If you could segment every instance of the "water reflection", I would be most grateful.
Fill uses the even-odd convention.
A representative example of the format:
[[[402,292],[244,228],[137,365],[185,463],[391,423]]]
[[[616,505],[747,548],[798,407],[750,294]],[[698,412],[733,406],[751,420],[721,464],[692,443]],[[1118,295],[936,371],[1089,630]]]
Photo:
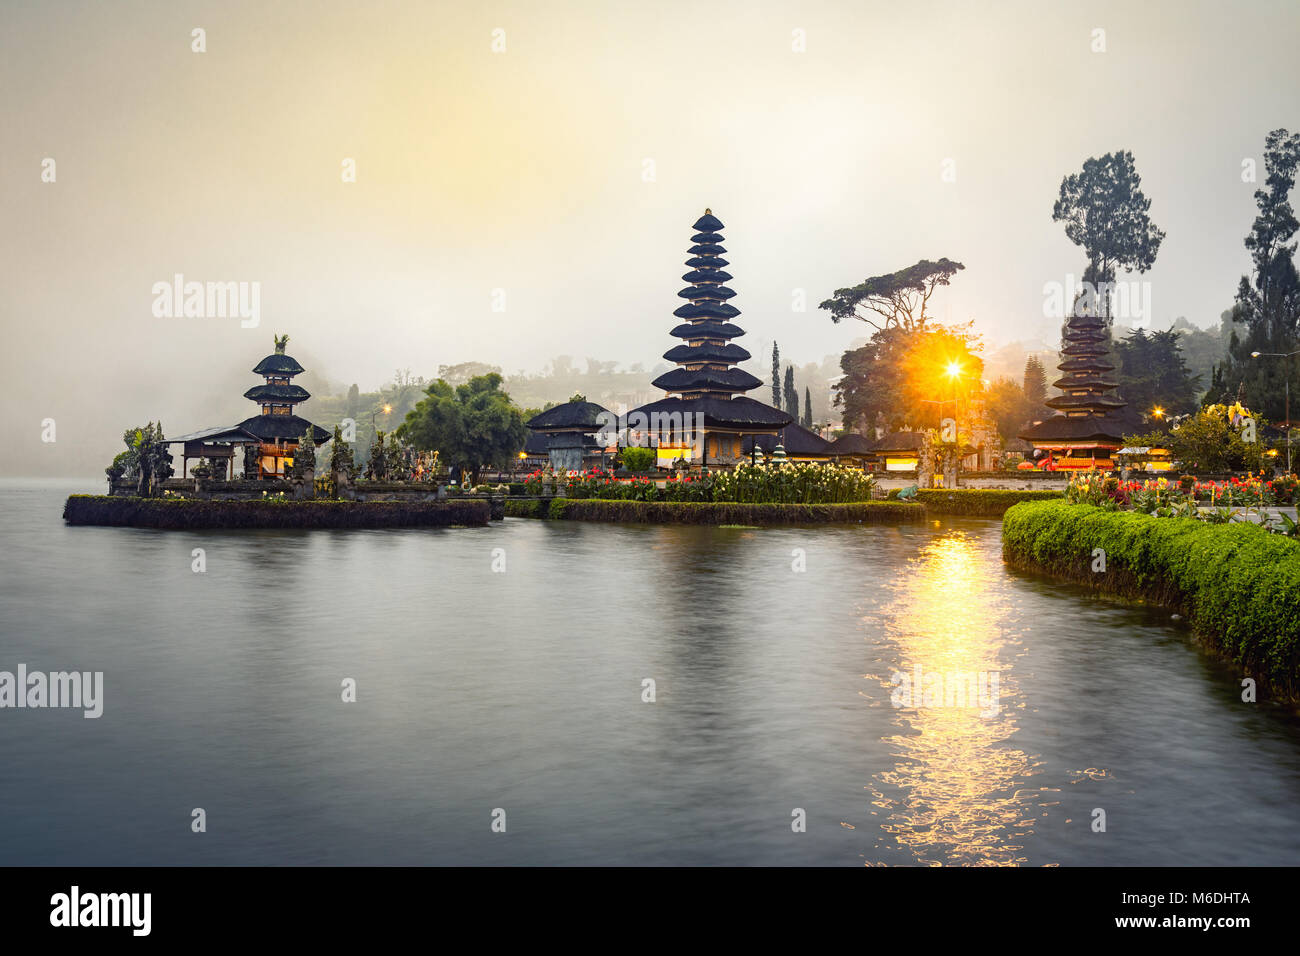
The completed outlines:
[[[931,865],[1013,865],[1025,862],[1021,838],[1033,831],[1039,793],[1025,786],[1038,764],[1014,744],[1018,715],[1024,706],[1012,671],[1018,643],[1005,625],[1014,612],[1003,589],[992,579],[997,559],[982,553],[964,533],[952,533],[932,540],[892,584],[893,598],[882,608],[885,637],[895,651],[879,660],[880,672],[871,675],[873,705],[887,709],[896,732],[883,738],[895,760],[891,768],[876,775],[869,787],[882,824],[879,848],[886,863],[901,855],[887,851],[902,849],[908,858],[897,862]],[[988,690],[996,690],[995,700],[961,699],[953,690],[965,690],[960,681],[976,681],[981,674]],[[919,675],[921,686],[912,688],[913,698],[901,695]],[[896,709],[891,696],[906,705]]]

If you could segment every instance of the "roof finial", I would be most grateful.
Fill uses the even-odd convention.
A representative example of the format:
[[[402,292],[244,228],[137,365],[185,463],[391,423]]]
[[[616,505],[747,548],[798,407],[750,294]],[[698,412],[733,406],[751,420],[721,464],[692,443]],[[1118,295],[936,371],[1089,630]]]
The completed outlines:
[[[705,214],[706,215],[711,215],[711,209],[706,207]]]
[[[286,334],[282,336],[274,336],[275,344],[275,354],[284,354],[289,338],[290,337]]]

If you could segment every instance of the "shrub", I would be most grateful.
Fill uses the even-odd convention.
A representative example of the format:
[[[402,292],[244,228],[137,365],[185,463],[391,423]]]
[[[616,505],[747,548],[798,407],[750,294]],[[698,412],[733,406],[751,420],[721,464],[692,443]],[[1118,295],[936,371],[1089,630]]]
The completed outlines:
[[[657,451],[652,448],[631,446],[621,449],[620,455],[624,468],[631,472],[642,472],[651,470],[656,466],[657,458]]]
[[[1039,502],[1016,505],[1005,513],[1003,528],[1003,555],[1012,566],[1043,571],[1113,593],[1146,599],[1182,610],[1196,629],[1230,657],[1294,697],[1300,689],[1300,542],[1247,523],[1211,524],[1187,518],[1156,519],[1136,512],[1110,512],[1094,507],[1063,502]],[[1106,572],[1092,572],[1094,548],[1105,552]]]

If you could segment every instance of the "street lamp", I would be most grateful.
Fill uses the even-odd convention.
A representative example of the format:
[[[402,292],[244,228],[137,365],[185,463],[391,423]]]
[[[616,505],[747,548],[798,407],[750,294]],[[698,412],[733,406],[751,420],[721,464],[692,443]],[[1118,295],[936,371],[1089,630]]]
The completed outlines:
[[[1289,362],[1285,366],[1285,428],[1287,448],[1287,473],[1292,472],[1291,431],[1291,427],[1289,407]],[[1289,353],[1268,353],[1257,351],[1251,353],[1251,358],[1270,357],[1276,357],[1289,358],[1300,353],[1300,349]]]

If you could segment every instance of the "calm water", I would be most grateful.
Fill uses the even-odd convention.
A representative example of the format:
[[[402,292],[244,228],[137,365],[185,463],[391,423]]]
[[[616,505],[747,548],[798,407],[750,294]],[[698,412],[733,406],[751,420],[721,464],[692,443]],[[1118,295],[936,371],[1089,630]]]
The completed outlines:
[[[98,484],[0,482],[0,670],[104,670],[106,709],[98,721],[67,710],[0,710],[0,863],[9,864],[1151,864],[1300,864],[1300,729],[1285,711],[1240,703],[1237,673],[1206,658],[1164,614],[1095,600],[1070,587],[1008,573],[1000,559],[998,521],[954,520],[907,528],[728,529],[508,521],[485,529],[354,532],[181,533],[63,526],[62,497]],[[1000,710],[891,707],[892,673],[918,667],[928,673],[997,672]],[[207,810],[207,833],[190,832],[193,807]],[[490,832],[492,809],[506,809],[507,833]],[[357,680],[357,703],[340,701],[342,679]],[[191,571],[192,548],[206,549],[207,573]],[[792,809],[807,811],[807,833],[791,832]],[[1107,811],[1107,833],[1089,829],[1095,807]],[[657,702],[641,702],[643,678],[656,681]],[[793,572],[794,549],[804,549],[806,572]],[[505,573],[493,572],[494,548],[504,549]]]

